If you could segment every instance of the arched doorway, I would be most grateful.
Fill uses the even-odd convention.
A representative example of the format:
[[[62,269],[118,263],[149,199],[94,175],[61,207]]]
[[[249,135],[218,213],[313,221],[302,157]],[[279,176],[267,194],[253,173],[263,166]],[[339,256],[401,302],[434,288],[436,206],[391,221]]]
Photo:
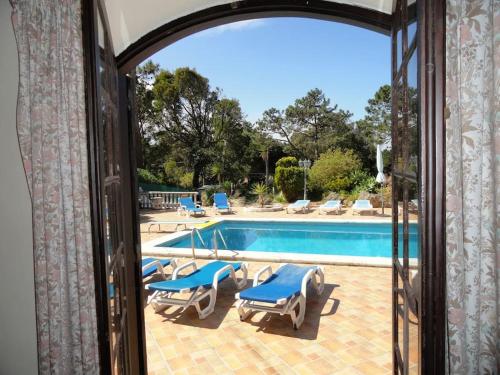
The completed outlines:
[[[94,225],[96,248],[96,265],[102,329],[101,338],[101,357],[105,368],[114,368],[115,373],[139,373],[145,371],[143,314],[140,302],[143,298],[139,270],[140,254],[136,218],[136,194],[132,188],[135,182],[133,125],[133,85],[127,74],[141,61],[156,51],[185,36],[210,27],[240,20],[262,17],[296,15],[352,23],[392,35],[393,141],[395,145],[396,185],[393,195],[393,206],[401,205],[402,215],[393,214],[393,353],[394,373],[409,374],[408,361],[409,320],[412,313],[419,320],[420,373],[441,373],[444,366],[444,279],[443,176],[444,164],[443,125],[443,2],[420,1],[416,3],[398,0],[392,16],[354,6],[324,1],[243,1],[218,6],[184,16],[156,29],[135,42],[115,59],[108,39],[106,15],[101,4],[89,2],[85,23],[94,34],[87,43],[88,61],[95,69],[87,73],[90,89],[88,101],[94,126],[89,128],[93,158]],[[408,242],[409,208],[412,190],[420,192],[417,204],[419,208],[421,249],[417,280],[410,271]],[[99,128],[98,124],[107,124],[110,130]],[[418,91],[416,101],[412,93],[412,88]],[[414,114],[420,120],[420,126],[414,122]],[[108,254],[105,250],[107,242],[111,242]],[[98,105],[100,100],[106,103],[105,108]],[[415,30],[412,26],[416,21],[419,26]]]

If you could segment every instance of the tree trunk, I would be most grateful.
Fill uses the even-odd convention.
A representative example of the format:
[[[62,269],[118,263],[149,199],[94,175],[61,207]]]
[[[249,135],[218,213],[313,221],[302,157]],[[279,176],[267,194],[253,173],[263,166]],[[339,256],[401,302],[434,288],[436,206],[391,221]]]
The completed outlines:
[[[192,183],[193,189],[197,189],[199,186],[200,175],[201,171],[199,166],[197,165],[196,164],[193,168],[193,176]]]
[[[265,185],[268,186],[269,180],[269,149],[266,149],[265,166]]]

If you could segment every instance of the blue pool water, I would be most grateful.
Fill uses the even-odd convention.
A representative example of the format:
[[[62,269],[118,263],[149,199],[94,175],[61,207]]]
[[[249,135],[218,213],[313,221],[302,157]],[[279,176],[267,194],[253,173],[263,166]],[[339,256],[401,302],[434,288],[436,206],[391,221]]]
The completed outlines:
[[[201,234],[205,244],[212,248],[213,234],[214,230],[219,229],[226,242],[228,249],[242,251],[278,252],[335,255],[363,256],[376,257],[391,257],[392,239],[392,223],[339,223],[279,222],[236,221],[226,220],[201,230]],[[416,257],[418,249],[418,228],[416,224],[410,224],[409,232],[409,247],[410,257]],[[191,236],[187,235],[176,240],[168,241],[157,246],[165,247],[191,248]],[[195,235],[195,248],[203,248],[200,240]],[[217,236],[218,249],[222,250],[226,247]],[[401,249],[402,247],[402,226],[399,235]]]

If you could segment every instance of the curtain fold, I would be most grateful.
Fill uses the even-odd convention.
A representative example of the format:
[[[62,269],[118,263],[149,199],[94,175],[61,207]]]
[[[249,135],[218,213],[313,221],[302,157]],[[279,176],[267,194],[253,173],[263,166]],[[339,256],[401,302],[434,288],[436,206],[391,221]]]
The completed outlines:
[[[499,209],[500,197],[500,0],[447,0],[446,38],[446,147],[447,151],[446,160],[446,216],[448,344],[447,369],[450,374],[498,374],[500,363],[500,287],[499,280],[500,246]]]
[[[97,374],[99,370],[90,213],[83,57],[80,0],[12,0],[12,21],[18,46],[19,64],[19,83],[17,117],[17,127],[19,143],[32,202],[33,216],[34,266],[39,368],[40,374]]]

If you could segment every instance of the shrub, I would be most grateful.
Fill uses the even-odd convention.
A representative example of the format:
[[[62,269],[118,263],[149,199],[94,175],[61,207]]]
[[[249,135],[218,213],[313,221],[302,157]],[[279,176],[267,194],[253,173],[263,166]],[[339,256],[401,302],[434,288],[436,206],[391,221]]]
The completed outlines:
[[[220,187],[221,188],[223,192],[225,192],[228,196],[231,195],[232,187],[232,183],[229,181],[224,181]]]
[[[194,186],[192,185],[193,177],[193,172],[189,172],[184,174],[180,177],[180,178],[178,182],[179,186],[186,189],[190,189]]]
[[[183,175],[183,170],[177,166],[177,162],[175,160],[171,159],[165,162],[163,166],[164,170],[165,180],[167,184],[173,185],[175,186],[180,185],[180,181]]]
[[[220,191],[219,187],[217,186],[210,186],[203,190],[201,195],[202,203],[203,206],[209,206],[213,205],[213,197],[216,192]]]
[[[283,157],[276,163],[276,167],[274,180],[277,187],[283,194],[286,200],[290,202],[297,200],[300,196],[303,190],[303,177],[304,179],[303,170],[298,165],[298,160],[294,157]]]
[[[160,184],[162,183],[161,179],[157,177],[152,173],[149,171],[145,169],[137,168],[138,179],[140,183],[153,184]]]
[[[299,166],[297,158],[293,157],[294,156],[290,156],[288,157],[284,157],[280,159],[276,162],[276,167],[281,167],[285,168],[292,167],[297,167]]]
[[[351,193],[347,193],[343,194],[344,198],[343,200],[343,204],[348,207],[352,206],[353,203],[358,199],[359,199],[359,193],[357,192],[353,192]]]
[[[371,193],[378,193],[378,184],[375,177],[370,175],[364,171],[355,171],[350,177],[352,181],[353,187],[352,191],[359,191],[357,192],[365,191]]]
[[[287,201],[282,192],[280,192],[280,193],[274,196],[274,202],[279,203],[286,203]]]
[[[266,204],[267,186],[263,183],[257,183],[253,185],[252,192],[255,195],[257,195],[258,199],[257,199],[260,206],[260,207],[264,207],[265,202]]]
[[[338,149],[333,151],[329,151],[322,154],[312,167],[309,175],[311,187],[323,191],[333,191],[337,192],[344,191],[350,191],[353,187],[353,181],[351,175],[357,170],[361,170],[361,162],[357,155],[356,156],[352,150],[343,151]]]

